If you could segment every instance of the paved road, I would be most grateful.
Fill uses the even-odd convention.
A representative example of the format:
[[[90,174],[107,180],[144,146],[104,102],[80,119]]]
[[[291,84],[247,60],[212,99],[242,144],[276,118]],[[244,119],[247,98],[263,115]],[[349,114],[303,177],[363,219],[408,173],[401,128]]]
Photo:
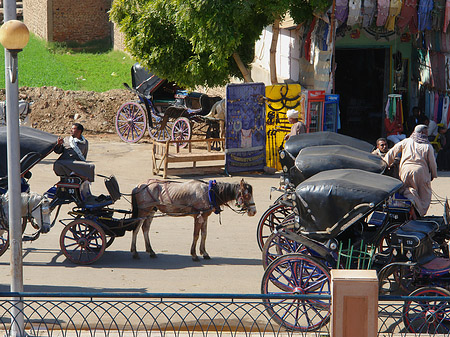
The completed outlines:
[[[193,262],[189,253],[193,230],[193,219],[189,217],[160,217],[155,219],[151,228],[151,240],[153,248],[158,255],[156,259],[149,258],[145,251],[143,237],[139,234],[137,247],[142,259],[134,260],[130,254],[131,232],[127,232],[124,237],[117,238],[100,260],[89,266],[75,265],[65,259],[60,250],[59,238],[63,225],[58,222],[48,234],[42,235],[37,241],[24,243],[24,291],[137,292],[235,293],[259,293],[263,269],[261,265],[261,254],[256,242],[256,227],[260,215],[271,203],[269,196],[270,186],[275,186],[279,180],[278,176],[258,175],[243,176],[253,186],[258,213],[255,217],[241,216],[226,208],[220,218],[216,215],[212,215],[209,220],[206,248],[212,259]],[[151,162],[150,145],[145,143],[130,144],[97,140],[91,140],[88,159],[96,165],[96,173],[116,176],[122,193],[129,193],[136,184],[151,177],[150,166]],[[30,182],[33,191],[43,193],[58,181],[52,170],[52,164],[58,155],[52,154],[32,169],[33,175]],[[9,250],[0,259],[0,263],[4,271],[0,277],[0,292],[9,290],[10,277]],[[93,194],[107,194],[102,178],[98,178],[92,185]],[[201,178],[232,182],[238,182],[242,176],[229,177],[215,175]],[[116,208],[131,209],[129,197],[124,197],[115,204]],[[68,206],[61,210],[58,219],[67,218]]]
[[[24,243],[24,279],[25,291],[52,292],[68,291],[73,292],[170,292],[201,293],[260,293],[260,286],[263,270],[261,263],[261,254],[256,242],[256,228],[259,217],[272,202],[269,198],[270,186],[277,186],[279,179],[278,175],[242,175],[253,187],[258,213],[255,217],[240,216],[227,209],[222,213],[221,220],[216,214],[210,217],[208,229],[207,250],[212,259],[193,263],[189,253],[193,228],[193,220],[189,217],[161,217],[154,220],[151,230],[151,241],[158,258],[152,259],[145,254],[142,234],[138,238],[138,250],[141,256],[139,260],[132,259],[130,251],[131,233],[127,232],[125,236],[117,239],[100,260],[89,266],[75,265],[66,260],[59,247],[59,237],[63,226],[57,223],[48,234],[42,235],[37,241]],[[113,174],[117,177],[122,193],[129,193],[136,184],[150,177],[150,145],[145,143],[131,144],[120,142],[92,139],[90,143],[89,160],[96,164],[96,172],[105,175]],[[56,156],[52,154],[34,168],[30,183],[33,191],[42,193],[58,181],[51,168]],[[0,291],[8,291],[11,280],[8,251],[0,259],[0,265],[4,271],[0,274]],[[433,182],[433,188],[438,195],[445,197],[450,187],[450,173],[440,172],[440,177]],[[102,178],[93,183],[92,189],[94,194],[107,193]],[[207,176],[202,178],[206,179],[213,178],[221,181],[238,182],[241,177]],[[116,208],[130,209],[129,198],[125,197],[115,203]],[[428,214],[441,214],[443,209],[440,205],[432,205]],[[58,219],[65,218],[69,207],[64,207]]]

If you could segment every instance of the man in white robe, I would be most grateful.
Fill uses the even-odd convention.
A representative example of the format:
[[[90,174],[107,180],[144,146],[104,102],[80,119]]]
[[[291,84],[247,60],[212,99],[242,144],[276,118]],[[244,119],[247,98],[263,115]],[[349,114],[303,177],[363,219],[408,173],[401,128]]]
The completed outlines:
[[[398,143],[388,152],[384,158],[388,165],[393,164],[398,154],[401,154],[399,173],[400,179],[404,184],[402,193],[407,198],[411,200],[419,216],[424,216],[429,208],[432,194],[431,183],[432,179],[437,178],[437,167],[433,148],[428,139],[428,130],[426,125],[417,125],[410,137],[405,139]]]

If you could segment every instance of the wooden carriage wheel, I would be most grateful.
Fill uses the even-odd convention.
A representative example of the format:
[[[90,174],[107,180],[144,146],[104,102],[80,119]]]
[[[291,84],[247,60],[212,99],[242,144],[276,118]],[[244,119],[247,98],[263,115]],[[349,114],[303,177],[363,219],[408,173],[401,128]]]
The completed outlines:
[[[144,135],[147,124],[147,120],[145,112],[140,104],[136,102],[125,102],[119,109],[116,115],[115,124],[116,130],[119,136],[123,141],[128,142],[134,143],[140,140]]]
[[[273,261],[267,268],[263,276],[261,288],[262,294],[294,294],[327,295],[331,295],[331,279],[329,268],[320,260],[313,257],[301,254],[287,254]],[[304,331],[313,331],[318,329],[327,324],[330,318],[330,300],[307,299],[303,300],[291,299],[264,299],[263,302],[270,317],[289,330]]]
[[[60,246],[63,253],[67,259],[76,264],[90,264],[98,260],[103,254],[106,248],[107,243],[105,234],[102,228],[98,224],[93,221],[85,219],[76,219],[65,226],[60,236]]]
[[[152,112],[151,114],[151,118],[153,127],[149,127],[148,130],[150,137],[155,140],[163,142],[168,140],[171,139],[171,134],[172,130],[173,122],[169,121],[167,116],[163,117],[158,116]]]
[[[178,141],[186,140],[190,140],[192,135],[191,129],[191,125],[189,119],[185,117],[180,117],[175,120],[175,121],[172,128],[171,135],[173,140],[180,140]],[[186,147],[188,143],[184,142],[185,143],[179,143],[179,147],[182,148]]]

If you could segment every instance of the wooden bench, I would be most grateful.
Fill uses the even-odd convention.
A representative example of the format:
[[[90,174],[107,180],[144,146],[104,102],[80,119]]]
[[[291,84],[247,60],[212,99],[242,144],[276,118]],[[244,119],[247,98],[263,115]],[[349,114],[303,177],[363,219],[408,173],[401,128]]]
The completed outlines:
[[[162,175],[164,179],[169,175],[195,174],[218,173],[224,171],[225,160],[225,156],[224,152],[212,151],[210,146],[214,142],[224,142],[224,138],[210,138],[208,139],[199,139],[184,141],[169,140],[164,142],[159,142],[152,139],[152,173],[156,175]],[[192,163],[191,165],[182,167],[178,166],[169,168],[169,163]],[[206,144],[206,149],[193,149],[193,143]],[[204,162],[211,161],[221,162],[216,164],[210,164],[203,166],[197,166],[197,162]],[[186,148],[180,148],[180,143],[188,143]]]

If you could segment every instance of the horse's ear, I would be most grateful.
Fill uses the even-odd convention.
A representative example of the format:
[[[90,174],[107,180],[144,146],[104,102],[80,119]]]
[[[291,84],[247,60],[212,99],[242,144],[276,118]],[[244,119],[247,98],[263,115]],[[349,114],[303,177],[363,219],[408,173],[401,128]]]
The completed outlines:
[[[240,182],[240,187],[243,188],[245,187],[245,182],[243,178],[242,178]]]

